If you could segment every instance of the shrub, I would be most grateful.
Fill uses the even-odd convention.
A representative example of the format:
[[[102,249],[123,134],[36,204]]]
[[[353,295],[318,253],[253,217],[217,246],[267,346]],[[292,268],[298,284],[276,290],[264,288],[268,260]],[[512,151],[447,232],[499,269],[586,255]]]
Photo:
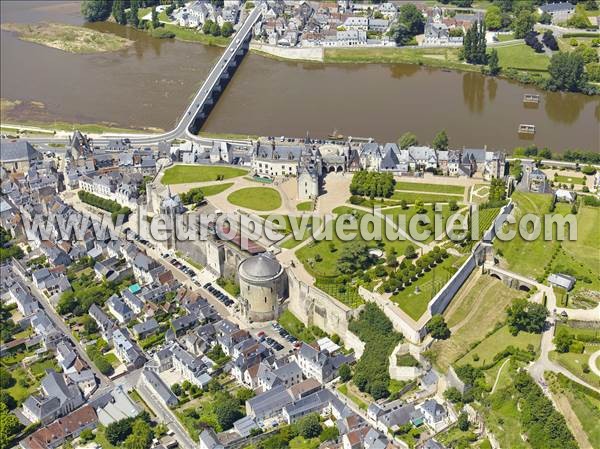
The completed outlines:
[[[151,33],[152,37],[162,39],[168,39],[173,38],[175,37],[175,33],[171,31],[161,27],[157,28],[152,29]]]

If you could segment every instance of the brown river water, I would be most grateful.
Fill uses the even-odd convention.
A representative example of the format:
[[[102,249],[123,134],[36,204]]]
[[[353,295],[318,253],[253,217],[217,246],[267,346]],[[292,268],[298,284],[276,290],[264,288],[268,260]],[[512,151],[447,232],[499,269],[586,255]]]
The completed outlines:
[[[208,132],[253,134],[325,137],[334,131],[348,136],[373,137],[382,141],[393,141],[406,131],[415,132],[422,143],[430,142],[439,130],[446,129],[452,146],[481,147],[509,150],[516,146],[534,143],[559,151],[576,148],[600,152],[600,98],[575,94],[544,92],[506,80],[489,78],[476,73],[451,72],[413,65],[343,64],[330,65],[275,61],[251,53],[247,55],[202,129]],[[111,123],[121,127],[170,129],[173,125],[223,49],[192,43],[153,39],[148,34],[110,23],[97,23],[88,26],[101,31],[109,31],[135,41],[133,46],[117,52],[88,55],[72,54],[20,40],[11,33],[1,32],[1,98],[23,102],[2,115],[3,121],[31,120],[88,123]],[[0,3],[2,22],[30,23],[42,21],[82,24],[78,2],[4,1]],[[531,140],[518,137],[517,130],[519,123],[535,124],[537,134]],[[522,101],[523,93],[541,94],[540,104],[536,108],[525,107]]]

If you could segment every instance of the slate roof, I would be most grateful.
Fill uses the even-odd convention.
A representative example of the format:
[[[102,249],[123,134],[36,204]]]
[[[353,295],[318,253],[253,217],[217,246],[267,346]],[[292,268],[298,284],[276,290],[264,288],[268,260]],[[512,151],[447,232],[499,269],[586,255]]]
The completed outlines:
[[[22,140],[18,140],[0,139],[0,162],[8,163],[9,162],[16,162],[28,160],[29,161],[36,159],[41,159],[42,155],[36,150],[33,147],[28,141]]]

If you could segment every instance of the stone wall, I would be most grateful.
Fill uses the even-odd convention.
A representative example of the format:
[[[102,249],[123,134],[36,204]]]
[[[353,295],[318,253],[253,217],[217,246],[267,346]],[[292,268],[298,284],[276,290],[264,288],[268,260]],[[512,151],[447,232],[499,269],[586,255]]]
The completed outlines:
[[[350,320],[357,312],[322,291],[299,280],[295,275],[292,269],[287,268],[289,284],[289,294],[288,309],[307,326],[315,325],[324,331],[329,334],[336,334],[340,336],[346,345],[346,340],[350,339],[357,350],[359,345],[355,343],[352,336],[349,336],[348,325]]]

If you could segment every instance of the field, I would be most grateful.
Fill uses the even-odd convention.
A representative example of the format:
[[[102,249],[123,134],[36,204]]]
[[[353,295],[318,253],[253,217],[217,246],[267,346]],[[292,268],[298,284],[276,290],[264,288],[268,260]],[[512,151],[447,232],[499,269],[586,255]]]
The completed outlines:
[[[316,326],[306,327],[293,313],[286,309],[278,319],[278,323],[297,339],[309,343],[309,344],[315,342],[316,340],[325,336],[324,332]]]
[[[247,170],[233,167],[210,165],[203,166],[201,165],[177,165],[170,168],[165,171],[162,180],[162,184],[166,185],[213,181],[217,180],[217,176],[221,176],[225,179],[239,177],[247,174]]]
[[[586,184],[586,180],[582,177],[571,177],[567,176],[555,175],[553,179],[555,183],[567,184],[584,185]]]
[[[463,196],[461,195],[438,194],[434,193],[407,192],[396,190],[391,197],[391,199],[399,201],[404,200],[409,204],[413,204],[417,201],[421,201],[425,203],[444,202],[448,202],[452,200],[459,202],[463,201]]]
[[[518,44],[495,47],[498,53],[499,61],[499,65],[505,69],[511,68],[525,70],[542,71],[546,71],[550,60],[548,56],[543,53],[537,53],[530,47],[523,43]]]
[[[206,186],[201,187],[201,191],[202,191],[205,197],[212,196],[220,193],[226,190],[231,187],[234,183],[221,183],[223,184],[218,184]]]
[[[533,241],[526,241],[519,235],[509,241],[499,241],[497,238],[494,242],[495,250],[500,250],[503,258],[505,259],[510,270],[528,276],[537,277],[544,273],[545,265],[550,259],[555,243],[543,241],[543,233],[539,238]],[[516,216],[517,220],[527,213],[531,213],[541,217],[548,212],[552,196],[548,195],[534,194],[515,192],[512,197],[513,200],[516,204]],[[510,229],[515,229],[515,225],[510,225]]]
[[[470,364],[474,366],[482,366],[488,363],[492,362],[494,356],[505,348],[510,345],[523,350],[527,349],[528,345],[532,345],[538,351],[541,339],[541,335],[524,332],[521,332],[516,336],[511,335],[507,326],[504,326],[483,340],[475,347],[462,357],[456,361],[456,365],[461,365]],[[480,360],[475,360],[476,357]]]
[[[550,374],[548,377],[553,393],[566,398],[579,421],[593,448],[600,447],[600,426],[597,425],[600,420],[600,398],[598,394],[576,383],[562,375]]]
[[[296,208],[298,211],[305,212],[309,212],[313,210],[313,201],[307,201],[297,204]]]
[[[391,300],[395,303],[414,320],[418,321],[419,319],[427,309],[428,303],[451,277],[464,261],[464,259],[450,256],[437,266],[413,283],[407,288],[392,296]]]
[[[586,374],[583,370],[583,365],[588,364],[590,355],[600,349],[600,344],[584,343],[585,349],[582,354],[568,352],[566,353],[559,353],[555,351],[551,351],[549,354],[550,359],[556,362],[568,370],[576,376],[591,385],[597,388],[600,388],[600,378],[590,371]]]
[[[433,360],[442,372],[459,359],[485,336],[495,328],[496,324],[505,320],[505,309],[515,298],[523,296],[523,294],[506,286],[499,280],[474,273],[461,288],[444,314],[446,321],[451,329],[452,335],[448,340],[436,341],[432,347]],[[509,345],[505,344],[497,349],[494,354]],[[492,347],[489,352],[495,351]]]
[[[1,25],[1,30],[15,32],[21,40],[32,42],[67,52],[72,53],[93,53],[115,51],[125,48],[133,44],[133,41],[108,33],[99,32],[88,28],[62,24],[50,23],[26,24],[11,24],[7,23]]]
[[[436,193],[449,194],[459,195],[463,196],[465,188],[462,186],[449,185],[437,184],[417,183],[397,181],[395,186],[395,190],[421,192]]]
[[[227,201],[234,205],[258,211],[268,211],[278,209],[282,203],[281,196],[277,190],[267,187],[247,187],[234,191],[227,197]]]
[[[338,391],[348,398],[353,402],[362,410],[366,410],[368,406],[366,402],[362,400],[362,399],[352,392],[352,389],[348,387],[348,384],[342,384],[337,387]]]

